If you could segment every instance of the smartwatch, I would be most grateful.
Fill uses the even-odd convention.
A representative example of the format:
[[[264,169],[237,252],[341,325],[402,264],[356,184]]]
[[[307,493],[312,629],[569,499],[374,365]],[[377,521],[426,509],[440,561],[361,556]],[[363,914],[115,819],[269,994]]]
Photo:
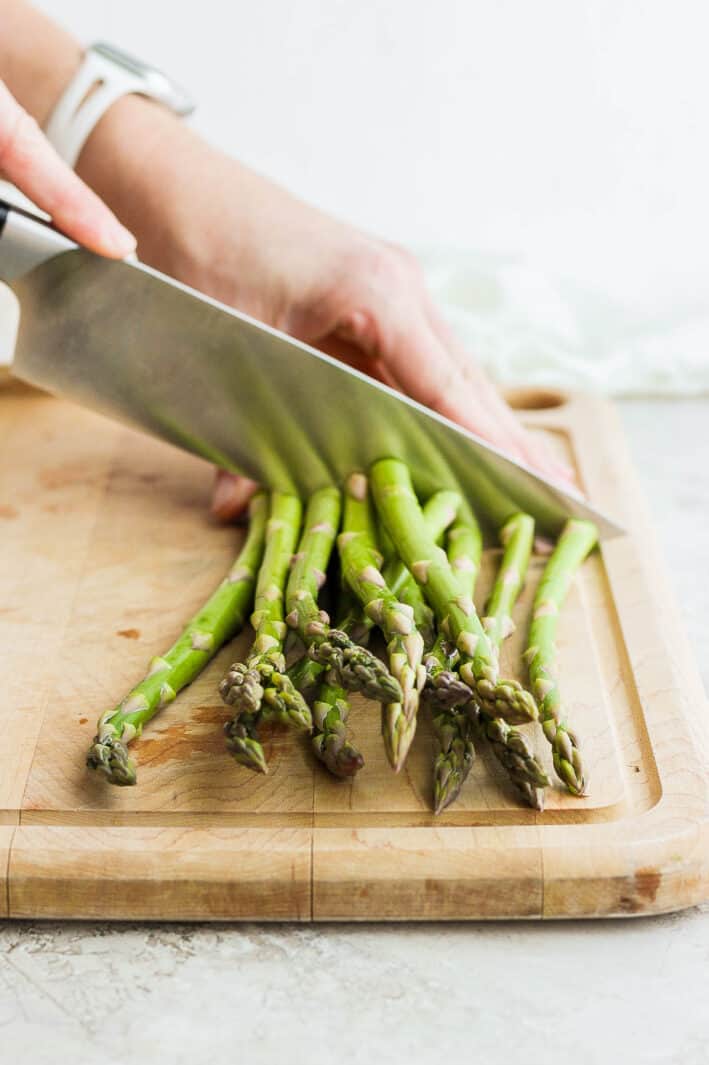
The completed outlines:
[[[168,76],[146,63],[106,43],[95,43],[88,48],[80,67],[60,98],[45,127],[45,134],[61,157],[73,168],[88,137],[102,116],[117,99],[128,94],[139,94],[158,102],[180,117],[191,113],[195,106],[189,95]]]

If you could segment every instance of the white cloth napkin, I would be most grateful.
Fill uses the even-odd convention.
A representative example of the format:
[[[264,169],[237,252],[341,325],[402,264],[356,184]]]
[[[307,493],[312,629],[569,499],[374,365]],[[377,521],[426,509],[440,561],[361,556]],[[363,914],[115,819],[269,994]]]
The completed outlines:
[[[488,369],[493,377],[504,386],[533,385],[598,391],[613,395],[694,395],[709,392],[709,308],[691,314],[643,316],[621,309],[601,294],[582,290],[570,283],[556,281],[534,266],[514,258],[440,250],[419,250],[430,288],[442,312],[473,356]]]

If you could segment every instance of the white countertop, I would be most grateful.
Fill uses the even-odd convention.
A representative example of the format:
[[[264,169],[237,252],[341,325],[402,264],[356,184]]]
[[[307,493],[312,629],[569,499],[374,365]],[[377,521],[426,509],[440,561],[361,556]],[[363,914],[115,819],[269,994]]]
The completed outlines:
[[[230,1065],[246,1054],[250,1064],[425,1063],[445,1059],[499,1065],[594,1065],[599,1062],[704,1064],[709,1054],[709,1010],[706,993],[709,958],[709,905],[664,918],[566,923],[433,924],[296,926],[292,925],[145,926],[17,922],[0,925],[0,1046],[7,1059],[37,1064],[70,1061],[75,1065],[152,1063]],[[634,401],[622,404],[624,419],[705,682],[709,687],[709,622],[706,612],[709,510],[709,401],[667,402]],[[681,534],[682,551],[671,551]]]

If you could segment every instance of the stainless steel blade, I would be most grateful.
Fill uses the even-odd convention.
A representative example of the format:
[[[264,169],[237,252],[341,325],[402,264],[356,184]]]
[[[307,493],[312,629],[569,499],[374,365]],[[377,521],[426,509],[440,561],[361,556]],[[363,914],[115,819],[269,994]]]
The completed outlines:
[[[508,458],[478,438],[414,402],[317,351],[140,264],[109,261],[78,248],[58,255],[12,282],[22,308],[13,372],[27,381],[147,431],[232,470],[243,473],[271,487],[306,492],[390,454],[406,461],[422,494],[444,486],[457,487],[495,522],[520,507],[532,513],[543,528],[555,532],[570,514],[594,520],[605,537],[622,531],[610,520],[579,499]]]

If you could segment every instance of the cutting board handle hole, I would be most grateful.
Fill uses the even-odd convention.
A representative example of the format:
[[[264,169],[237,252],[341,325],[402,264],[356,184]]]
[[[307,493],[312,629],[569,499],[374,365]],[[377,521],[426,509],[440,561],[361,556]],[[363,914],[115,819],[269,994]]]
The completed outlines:
[[[561,407],[568,401],[568,397],[562,392],[552,389],[530,387],[508,390],[506,394],[507,403],[514,409],[524,411],[543,410]]]

